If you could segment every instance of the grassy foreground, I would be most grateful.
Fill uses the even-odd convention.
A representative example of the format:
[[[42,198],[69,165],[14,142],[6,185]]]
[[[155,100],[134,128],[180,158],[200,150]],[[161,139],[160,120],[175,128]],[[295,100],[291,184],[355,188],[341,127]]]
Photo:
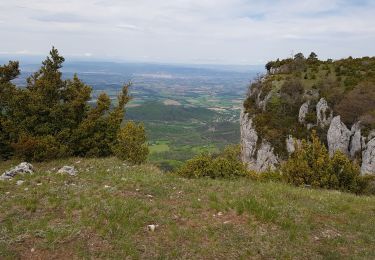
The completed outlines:
[[[236,258],[277,259],[375,259],[375,197],[363,197],[332,191],[302,189],[276,183],[258,183],[244,178],[235,180],[214,180],[208,179],[190,180],[163,173],[151,166],[129,167],[114,158],[104,159],[73,159],[33,165],[37,171],[33,176],[15,178],[11,181],[0,181],[0,259],[71,259],[92,258],[137,259],[141,258],[176,259],[232,259]],[[79,175],[75,177],[56,174],[57,168],[69,164],[79,168]],[[1,162],[0,173],[9,168],[17,162]],[[159,225],[154,232],[146,230],[149,224]],[[17,180],[24,180],[24,184],[16,185]]]

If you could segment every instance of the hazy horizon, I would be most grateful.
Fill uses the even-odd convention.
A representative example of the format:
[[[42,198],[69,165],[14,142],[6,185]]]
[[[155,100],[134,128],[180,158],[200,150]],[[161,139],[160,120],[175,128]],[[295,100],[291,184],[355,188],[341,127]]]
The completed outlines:
[[[54,45],[67,60],[158,63],[173,64],[190,64],[255,65],[263,64],[272,59],[288,57],[300,51],[307,55],[312,51],[316,52],[321,59],[369,56],[375,56],[375,1],[367,0],[335,0],[331,1],[315,0],[300,1],[296,0],[282,1],[271,0],[263,1],[237,0],[140,0],[136,1],[102,0],[15,0],[0,2],[0,30],[5,41],[0,41],[0,56],[5,57],[45,57]]]

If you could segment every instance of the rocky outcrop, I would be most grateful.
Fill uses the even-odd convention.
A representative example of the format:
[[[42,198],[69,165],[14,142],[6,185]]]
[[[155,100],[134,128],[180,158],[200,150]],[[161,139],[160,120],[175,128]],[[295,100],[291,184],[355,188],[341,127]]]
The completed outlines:
[[[345,154],[349,155],[349,148],[351,137],[351,132],[345,125],[341,120],[341,116],[337,116],[333,118],[328,131],[327,136],[328,146],[329,152],[331,156],[337,151],[340,151]]]
[[[299,123],[304,124],[305,122],[306,116],[309,110],[310,102],[311,101],[308,101],[306,102],[300,107],[298,119],[299,119]]]
[[[251,168],[259,172],[263,172],[269,170],[269,169],[273,170],[275,169],[277,164],[279,164],[279,160],[278,157],[274,154],[274,150],[270,144],[269,142],[263,141],[260,147],[257,152],[257,155],[255,165]]]
[[[370,174],[375,174],[375,138],[373,138],[367,143],[362,155],[362,161],[361,172],[363,175]]]
[[[349,156],[350,158],[355,159],[358,155],[362,157],[361,174],[375,174],[375,137],[369,136],[369,141],[366,145],[366,138],[362,137],[361,133],[360,122],[358,122],[352,126],[350,131],[346,126],[341,120],[340,115],[333,118],[327,134],[327,138],[329,150],[331,157],[336,151],[340,151]]]
[[[287,139],[286,140],[286,145],[287,151],[289,155],[295,152],[297,148],[298,146],[299,148],[301,144],[301,140],[299,140],[292,137],[294,136],[289,135]]]
[[[243,162],[247,164],[249,170],[254,170],[259,172],[263,172],[269,169],[275,169],[275,167],[279,162],[278,156],[277,158],[272,147],[267,141],[262,141],[259,150],[257,146],[259,138],[252,121],[248,114],[242,111],[240,120],[241,128],[241,157]]]
[[[11,169],[3,173],[0,179],[10,179],[16,176],[17,175],[31,174],[34,172],[34,168],[33,167],[30,163],[24,162],[22,162],[22,163]]]
[[[331,123],[333,116],[333,112],[329,107],[327,101],[323,98],[321,98],[319,102],[318,102],[316,106],[317,118],[317,124],[321,127],[323,128],[329,126]]]

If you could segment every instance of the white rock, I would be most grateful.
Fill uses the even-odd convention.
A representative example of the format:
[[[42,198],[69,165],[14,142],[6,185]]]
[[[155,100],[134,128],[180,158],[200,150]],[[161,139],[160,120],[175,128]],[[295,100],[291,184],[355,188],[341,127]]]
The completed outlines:
[[[370,174],[375,174],[375,138],[372,138],[367,144],[362,154],[362,161],[361,172],[363,175]]]
[[[333,116],[333,112],[329,107],[327,101],[323,98],[322,97],[316,106],[317,118],[317,124],[322,127],[324,127],[329,126],[332,120]]]
[[[18,186],[23,184],[25,182],[23,180],[19,180],[16,182],[16,186],[17,184]]]
[[[241,141],[241,153],[242,161],[247,164],[249,164],[249,165],[254,163],[254,157],[256,153],[256,149],[258,138],[257,132],[253,126],[253,122],[251,118],[249,118],[249,114],[244,112],[242,109],[240,119]]]
[[[243,111],[241,111],[240,123],[241,127],[241,157],[242,161],[246,164],[249,170],[253,170],[261,172],[265,171],[269,169],[275,169],[275,166],[279,163],[279,159],[274,153],[273,149],[269,142],[263,141],[259,149],[257,151],[258,134],[253,126],[253,122],[249,115]]]
[[[76,176],[77,175],[77,171],[74,166],[66,166],[62,167],[61,169],[59,169],[57,173],[66,174],[68,174],[72,176]]]
[[[328,146],[330,155],[332,156],[336,151],[340,151],[345,154],[349,155],[349,147],[351,136],[351,132],[341,120],[341,116],[337,116],[332,119],[327,135]]]
[[[26,174],[33,174],[34,170],[32,165],[31,164],[26,162],[22,162],[22,163],[13,168],[8,171],[4,172],[0,178],[1,179],[10,179],[19,174],[23,175]]]
[[[361,134],[360,123],[358,122],[352,126],[351,131],[351,139],[349,147],[349,151],[351,158],[354,158],[356,154],[362,151],[362,138]]]
[[[149,231],[154,232],[158,226],[159,225],[157,225],[151,224],[153,225],[148,225],[147,228]]]
[[[306,116],[308,112],[310,104],[310,101],[305,102],[300,108],[299,113],[299,114],[298,118],[300,123],[303,124],[305,123]]]
[[[299,140],[292,137],[294,136],[289,135],[287,139],[286,140],[286,145],[287,151],[289,155],[295,152],[296,148],[296,144],[298,148],[299,145],[300,147],[301,141]]]
[[[263,141],[257,153],[257,156],[255,165],[254,169],[259,172],[263,172],[269,170],[273,170],[275,169],[277,164],[279,164],[279,160],[277,156],[277,155],[274,154],[274,151],[270,144],[270,143]]]

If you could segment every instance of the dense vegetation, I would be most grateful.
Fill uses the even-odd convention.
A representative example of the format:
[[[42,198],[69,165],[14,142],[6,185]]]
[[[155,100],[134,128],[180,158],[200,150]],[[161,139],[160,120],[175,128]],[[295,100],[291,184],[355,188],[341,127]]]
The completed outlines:
[[[375,259],[375,198],[332,191],[297,188],[280,183],[267,182],[261,183],[247,178],[225,179],[187,179],[164,173],[153,167],[147,166],[129,167],[119,160],[114,158],[96,159],[70,159],[33,164],[37,172],[29,176],[18,176],[13,181],[0,182],[0,254],[2,259],[188,259]],[[64,165],[75,165],[79,172],[76,177],[48,173]],[[0,172],[7,170],[17,162],[8,161],[0,164]],[[155,232],[147,231],[147,225],[158,225]],[[16,182],[21,179],[25,182],[17,187]]]
[[[361,176],[357,162],[351,160],[345,155],[340,152],[336,152],[331,158],[327,149],[317,136],[314,130],[310,139],[302,140],[300,144],[296,143],[296,149],[285,162],[283,162],[279,168],[274,170],[269,170],[263,173],[247,170],[240,158],[240,147],[236,146],[229,146],[223,152],[215,154],[204,153],[196,156],[181,166],[175,173],[183,177],[192,178],[206,177],[215,179],[220,178],[224,178],[228,179],[242,177],[246,177],[258,181],[268,181],[288,183],[297,186],[328,189],[332,189],[360,194],[364,194],[371,195],[375,194],[375,178],[372,176]]]
[[[298,114],[300,106],[309,99],[312,108],[322,96],[327,100],[335,115],[341,115],[343,122],[350,126],[357,121],[361,121],[362,129],[364,134],[375,128],[375,58],[366,57],[357,59],[351,58],[334,61],[330,60],[320,61],[315,53],[311,53],[307,59],[300,53],[293,58],[282,60],[270,61],[266,66],[268,73],[267,77],[260,77],[250,87],[248,97],[244,104],[246,111],[253,115],[256,129],[260,136],[271,142],[277,153],[286,159],[287,155],[285,144],[285,139],[290,135],[300,139],[307,138],[310,134],[306,127],[298,122]],[[317,132],[322,141],[325,142],[324,135],[325,130],[316,125],[316,112],[311,108],[306,117],[306,124],[310,124]],[[266,107],[259,104],[263,102],[267,103]]]
[[[308,185],[315,188],[320,188],[333,189],[358,193],[368,192],[371,178],[360,176],[360,172],[358,164],[356,162],[352,162],[348,157],[340,152],[337,152],[330,158],[327,148],[321,142],[314,131],[313,132],[310,142],[303,140],[295,152],[291,154],[290,158],[282,165],[281,169],[282,177],[286,182],[299,186],[304,185]]]
[[[92,156],[99,157],[112,155],[115,149],[123,159],[128,159],[124,154],[133,156],[137,154],[141,158],[128,158],[133,162],[139,162],[144,160],[148,152],[143,146],[145,139],[145,132],[143,128],[139,127],[128,133],[144,136],[138,140],[143,141],[127,147],[137,151],[133,153],[118,148],[119,143],[124,144],[124,135],[127,131],[121,129],[125,111],[125,106],[130,100],[128,93],[130,84],[126,84],[118,97],[117,105],[113,106],[108,95],[104,93],[100,94],[97,100],[97,104],[92,107],[87,103],[91,98],[91,87],[85,84],[75,75],[72,79],[64,80],[60,70],[65,59],[59,55],[57,49],[53,48],[39,70],[28,78],[26,88],[19,88],[11,82],[20,74],[18,62],[10,62],[6,65],[0,67],[0,159],[8,159],[14,156],[27,160],[40,161],[71,156]]]

